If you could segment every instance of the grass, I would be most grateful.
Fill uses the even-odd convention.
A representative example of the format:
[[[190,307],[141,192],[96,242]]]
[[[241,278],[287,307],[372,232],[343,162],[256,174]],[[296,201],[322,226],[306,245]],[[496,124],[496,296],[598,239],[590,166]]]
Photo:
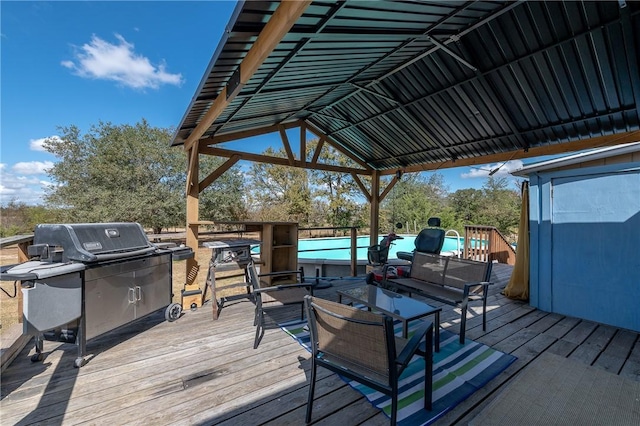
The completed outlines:
[[[18,323],[18,297],[12,298],[8,297],[4,292],[0,292],[0,336],[2,331],[10,326]],[[8,265],[18,263],[18,251],[17,247],[10,247],[0,250],[0,266]],[[0,281],[0,287],[13,296],[14,286],[13,282],[5,281]],[[17,282],[17,291],[20,291],[19,284]]]

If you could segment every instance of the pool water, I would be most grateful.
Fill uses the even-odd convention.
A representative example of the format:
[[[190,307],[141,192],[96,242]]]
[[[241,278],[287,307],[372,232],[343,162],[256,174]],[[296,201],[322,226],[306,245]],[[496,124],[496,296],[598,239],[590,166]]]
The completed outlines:
[[[347,260],[351,260],[351,251],[350,249],[351,241],[350,237],[338,237],[334,238],[324,238],[300,239],[298,242],[299,259],[314,259]],[[397,251],[412,252],[415,248],[414,241],[417,235],[402,235],[403,239],[395,240],[391,246],[388,259],[397,259]],[[359,236],[357,239],[357,260],[367,260],[367,252],[369,245],[369,236]],[[443,245],[442,252],[453,251],[458,250],[458,241],[457,237],[446,237]],[[463,238],[460,238],[460,249],[462,249],[463,243]]]

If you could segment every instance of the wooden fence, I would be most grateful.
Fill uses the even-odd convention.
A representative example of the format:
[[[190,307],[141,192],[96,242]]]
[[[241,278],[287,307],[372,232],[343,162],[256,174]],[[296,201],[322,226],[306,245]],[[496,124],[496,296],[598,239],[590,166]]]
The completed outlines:
[[[463,258],[491,262],[495,261],[511,265],[515,265],[515,250],[511,245],[503,234],[496,228],[491,226],[469,225],[465,225],[465,232]]]

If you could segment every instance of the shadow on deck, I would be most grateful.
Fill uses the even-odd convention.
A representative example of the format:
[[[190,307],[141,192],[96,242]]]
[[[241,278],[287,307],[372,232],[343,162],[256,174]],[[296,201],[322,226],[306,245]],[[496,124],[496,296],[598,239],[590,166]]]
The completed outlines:
[[[31,363],[29,356],[34,350],[29,344],[1,375],[1,424],[74,424],[88,422],[94,424],[224,424],[228,425],[287,424],[303,424],[308,391],[309,353],[275,325],[281,319],[274,316],[258,349],[252,349],[254,333],[252,303],[245,298],[226,302],[219,320],[211,321],[211,305],[184,314],[182,318],[172,323],[165,322],[162,311],[90,341],[86,349],[94,355],[82,369],[72,368],[77,349],[74,345],[45,342],[45,359],[43,363]],[[500,390],[518,373],[544,352],[561,355],[634,380],[640,380],[640,345],[637,333],[537,310],[524,303],[508,299],[500,294],[511,273],[511,266],[495,265],[493,272],[494,285],[487,306],[487,332],[482,331],[481,305],[472,304],[467,325],[467,337],[519,358],[502,373],[439,420],[437,424],[467,424],[492,400],[500,395]],[[320,368],[314,407],[314,423],[319,424],[388,424],[388,419],[335,375]],[[459,324],[459,311],[443,304],[442,327],[457,334]],[[334,282],[332,288],[316,291],[317,296],[336,299],[336,289],[361,283],[352,279]],[[298,314],[298,308],[293,308],[292,318]]]

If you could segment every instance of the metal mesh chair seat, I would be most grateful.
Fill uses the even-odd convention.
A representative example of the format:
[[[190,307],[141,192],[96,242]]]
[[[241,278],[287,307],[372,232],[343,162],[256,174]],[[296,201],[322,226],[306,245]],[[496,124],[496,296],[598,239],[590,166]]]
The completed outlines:
[[[252,293],[255,304],[254,326],[256,326],[256,332],[254,342],[254,350],[258,347],[261,340],[264,334],[265,324],[265,311],[274,308],[280,308],[296,304],[299,304],[301,308],[301,319],[304,318],[304,297],[313,294],[313,285],[310,283],[301,283],[267,286],[266,281],[261,281],[254,262],[251,260],[247,266],[247,273],[252,289]],[[281,274],[286,275],[299,274],[301,281],[303,280],[303,276],[301,272],[291,271],[286,271]],[[274,273],[269,273],[271,277],[278,276]]]
[[[311,340],[312,364],[306,419],[307,424],[311,421],[317,367],[321,366],[390,396],[392,401],[391,416],[391,424],[396,425],[398,402],[398,379],[414,355],[422,355],[425,359],[425,409],[430,410],[432,399],[432,363],[433,323],[425,321],[414,333],[410,339],[395,337],[393,319],[387,316],[362,310],[338,303],[306,295],[305,302]],[[425,352],[420,351],[420,344],[426,337]]]

